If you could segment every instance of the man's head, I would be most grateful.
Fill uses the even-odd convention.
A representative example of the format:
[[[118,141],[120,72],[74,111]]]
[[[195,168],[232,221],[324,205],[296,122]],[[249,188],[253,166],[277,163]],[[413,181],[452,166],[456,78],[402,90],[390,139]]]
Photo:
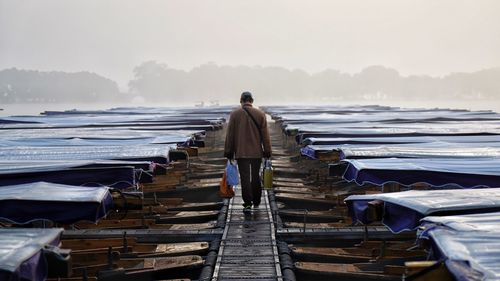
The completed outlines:
[[[251,93],[247,91],[246,91],[241,94],[240,103],[253,103],[253,98]]]

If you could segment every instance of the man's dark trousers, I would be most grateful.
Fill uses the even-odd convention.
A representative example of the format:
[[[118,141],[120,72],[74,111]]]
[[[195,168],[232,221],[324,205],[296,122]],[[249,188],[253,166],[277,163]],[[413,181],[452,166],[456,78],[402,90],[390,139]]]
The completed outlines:
[[[242,195],[244,203],[247,206],[252,204],[256,206],[260,204],[262,191],[261,188],[261,182],[259,174],[261,163],[261,158],[238,158],[237,161],[241,184],[242,190]]]

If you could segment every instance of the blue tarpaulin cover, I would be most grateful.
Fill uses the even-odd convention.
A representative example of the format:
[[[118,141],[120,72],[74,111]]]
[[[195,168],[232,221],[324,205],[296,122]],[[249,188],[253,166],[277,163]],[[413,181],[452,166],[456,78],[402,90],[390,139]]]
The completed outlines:
[[[473,121],[469,122],[457,121],[449,121],[447,122],[428,124],[430,123],[372,123],[374,122],[360,123],[337,124],[333,123],[289,125],[285,127],[287,131],[330,133],[339,137],[346,136],[378,136],[382,137],[400,134],[413,134],[418,133],[422,135],[426,135],[439,134],[444,135],[480,133],[492,132],[499,133],[500,121]]]
[[[0,218],[12,222],[22,224],[39,219],[50,220],[54,222],[68,224],[83,220],[95,222],[106,215],[107,211],[112,207],[112,197],[109,191],[108,187],[89,187],[62,185],[44,182],[37,182],[28,184],[6,186],[0,187]]]
[[[494,212],[490,213],[471,214],[465,215],[443,216],[428,216],[422,219],[422,224],[427,225],[440,226],[449,229],[457,231],[471,231],[494,232],[498,232],[500,235],[500,212]]]
[[[54,228],[50,229],[35,229],[13,228],[0,228],[0,280],[44,280],[47,275],[47,263],[40,251],[47,245],[57,246],[63,229]]]
[[[170,126],[179,128],[202,127],[208,128],[213,125],[219,125],[224,119],[215,114],[205,114],[195,115],[180,111],[173,111],[160,113],[150,114],[144,112],[136,114],[123,113],[115,114],[107,114],[111,111],[103,111],[90,113],[74,111],[68,114],[63,113],[40,116],[21,116],[5,117],[0,119],[0,128],[47,128],[96,127],[145,126],[149,125]]]
[[[475,111],[461,110],[439,109],[414,109],[390,107],[370,106],[328,106],[310,107],[300,106],[298,107],[265,107],[265,110],[271,113],[274,118],[280,120],[287,128],[296,129],[303,131],[319,131],[320,127],[324,129],[328,126],[331,128],[342,126],[358,127],[363,126],[373,126],[374,124],[385,125],[397,125],[410,127],[414,125],[429,125],[442,124],[446,122],[460,121],[461,123],[482,121],[482,123],[490,121],[494,122],[500,120],[500,115],[491,111]]]
[[[114,138],[112,136],[99,138],[81,138],[77,137],[63,138],[63,135],[58,138],[54,137],[50,138],[46,137],[33,137],[29,138],[25,137],[21,138],[17,137],[9,138],[4,138],[0,137],[0,147],[19,146],[40,146],[44,147],[65,146],[118,146],[154,144],[164,144],[174,148],[177,146],[167,144],[182,144],[191,139],[191,138],[180,136],[165,136],[150,138],[137,137],[135,138],[122,138],[118,137]]]
[[[338,148],[341,154],[342,159],[384,158],[447,158],[496,157],[500,157],[500,137],[499,142],[481,143],[463,143],[459,144],[455,143],[439,142],[412,144],[386,145],[346,145]]]
[[[274,118],[292,123],[320,123],[325,121],[330,123],[375,122],[399,122],[403,123],[428,122],[438,122],[450,120],[496,120],[500,119],[500,115],[491,111],[473,111],[457,109],[438,109],[404,108],[372,105],[366,106],[335,106],[331,105],[325,106],[304,106],[269,106],[263,107],[266,111],[271,113]]]
[[[124,189],[136,186],[138,176],[137,171],[133,166],[118,166],[116,167],[75,168],[62,169],[58,170],[36,171],[25,171],[13,170],[14,171],[3,170],[0,176],[0,186],[12,185],[36,182],[39,181],[71,185],[96,186],[109,186],[115,188]]]
[[[225,121],[225,116],[231,111],[231,107],[196,108],[189,107],[181,108],[153,108],[138,107],[134,108],[117,108],[106,110],[84,111],[75,110],[46,112],[38,116],[13,116],[0,118],[0,186],[10,185],[42,181],[73,185],[104,185],[122,188],[134,186],[136,182],[148,182],[152,180],[153,174],[148,173],[150,167],[157,167],[159,172],[165,172],[160,166],[168,163],[169,152],[179,146],[204,146],[205,130],[219,129]],[[102,161],[121,160],[116,166],[112,163]],[[136,161],[149,161],[153,165],[141,164]],[[81,166],[77,162],[93,162]],[[53,163],[58,160],[62,163]]]
[[[429,216],[422,219],[422,229],[418,235],[419,239],[430,239],[435,259],[444,260],[450,272],[454,275],[457,280],[500,280],[500,270],[498,266],[500,263],[500,212],[449,216],[440,217],[436,216]],[[478,276],[480,279],[472,278]]]
[[[347,164],[347,168],[343,176],[346,181],[353,181],[360,185],[367,183],[378,185],[394,182],[404,185],[411,185],[417,183],[425,183],[434,186],[456,185],[464,188],[485,187],[500,187],[500,158],[472,158],[474,157],[462,159],[458,158],[412,158],[407,159],[397,158],[353,159],[342,160]]]
[[[464,232],[454,231],[438,228],[429,232],[429,236],[432,243],[436,258],[444,260],[447,267],[457,281],[485,281],[500,280],[500,244],[499,233],[489,232]]]
[[[116,167],[131,166],[145,168],[150,167],[144,170],[151,170],[152,162],[142,161],[131,161],[109,160],[32,160],[0,160],[0,175],[4,174],[21,173],[45,172],[52,171],[63,171],[74,168],[89,167]]]
[[[301,149],[301,154],[314,159],[317,158],[317,153],[324,152],[335,152],[339,153],[340,159],[355,159],[378,158],[451,158],[480,157],[500,157],[500,137],[497,142],[479,143],[461,143],[439,142],[420,143],[398,144],[387,144],[383,145],[377,144],[350,144],[328,145],[307,145]]]
[[[500,135],[488,135],[466,136],[456,136],[453,135],[449,136],[425,136],[403,137],[381,137],[365,138],[361,137],[343,138],[329,138],[313,137],[304,139],[302,144],[309,145],[330,145],[353,144],[393,144],[416,143],[444,142],[451,143],[479,143],[500,142]]]
[[[31,140],[41,141],[53,145],[60,143],[65,143],[68,145],[79,145],[85,141],[89,145],[102,145],[100,141],[106,141],[110,142],[120,140],[143,144],[156,143],[176,143],[183,142],[194,134],[200,132],[187,130],[162,132],[145,130],[131,130],[127,128],[112,129],[108,128],[104,130],[101,128],[65,128],[63,129],[8,129],[0,130],[0,140],[5,141],[32,143]],[[5,145],[11,145],[11,143],[5,143]]]
[[[436,215],[450,215],[454,214],[494,212],[500,210],[500,189],[490,188],[485,189],[459,189],[437,190],[413,190],[401,192],[387,193],[367,195],[352,195],[345,199],[350,215],[354,222],[360,222],[365,224],[372,223],[367,218],[368,202],[375,200],[380,200],[384,202],[384,207],[382,223],[389,227],[393,232],[397,233],[406,230],[413,230],[420,224],[420,220],[426,216],[433,214]]]
[[[310,127],[311,129],[307,131],[301,132],[298,136],[297,142],[300,143],[306,138],[311,137],[333,137],[338,138],[342,137],[346,138],[359,137],[402,137],[425,136],[442,136],[465,135],[487,135],[500,134],[500,123],[489,126],[475,124],[471,124],[468,126],[460,126],[458,123],[455,127],[450,124],[443,124],[442,127],[414,127],[405,126],[400,128],[390,125],[386,127],[374,128],[376,127],[368,126],[365,128],[354,128],[352,127],[340,128],[334,125],[327,125]],[[298,128],[291,127],[286,131],[297,131]]]
[[[500,133],[500,114],[490,111],[477,111],[442,109],[409,109],[392,107],[372,106],[318,106],[314,107],[306,106],[296,107],[265,107],[266,111],[270,113],[275,120],[279,121],[285,133],[296,136],[297,143],[312,144],[339,144],[377,142],[390,143],[423,142],[409,139],[412,137],[424,137],[480,135],[486,136]],[[369,140],[365,138],[386,138],[386,140]],[[389,137],[399,138],[396,140],[388,140]],[[310,139],[315,136],[319,139]],[[321,140],[329,137],[329,140]],[[346,140],[338,140],[342,137]],[[365,140],[357,140],[362,137]]]
[[[10,147],[0,147],[0,159],[5,160],[100,160],[116,160],[125,158],[142,157],[156,157],[154,156],[168,157],[170,147],[161,145],[144,145],[142,146],[71,146],[39,147],[24,146]]]

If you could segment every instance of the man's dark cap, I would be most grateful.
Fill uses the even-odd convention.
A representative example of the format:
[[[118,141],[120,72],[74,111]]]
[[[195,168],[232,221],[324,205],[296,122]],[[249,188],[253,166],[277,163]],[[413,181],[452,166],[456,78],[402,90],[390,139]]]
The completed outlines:
[[[245,101],[253,101],[253,97],[251,93],[251,92],[246,91],[242,93],[241,96],[240,100]]]

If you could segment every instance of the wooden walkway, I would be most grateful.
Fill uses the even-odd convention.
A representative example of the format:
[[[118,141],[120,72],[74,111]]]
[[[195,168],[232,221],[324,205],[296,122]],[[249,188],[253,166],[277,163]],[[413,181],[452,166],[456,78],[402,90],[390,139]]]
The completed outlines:
[[[242,205],[241,188],[236,188],[236,195],[230,201],[226,223],[212,280],[282,280],[275,234],[275,228],[269,204],[267,191],[263,189],[262,198],[262,202],[259,208],[253,208],[251,212],[244,213]]]

